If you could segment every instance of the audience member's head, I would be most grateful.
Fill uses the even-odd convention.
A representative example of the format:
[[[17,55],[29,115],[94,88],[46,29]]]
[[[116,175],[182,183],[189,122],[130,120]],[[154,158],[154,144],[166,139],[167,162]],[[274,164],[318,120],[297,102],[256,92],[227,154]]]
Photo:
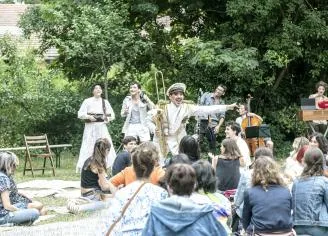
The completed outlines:
[[[226,138],[236,138],[239,134],[241,132],[241,128],[239,124],[235,122],[231,121],[230,121],[226,123],[226,128],[225,130]]]
[[[302,164],[305,152],[309,149],[310,146],[308,145],[304,145],[298,152],[296,156],[296,160],[301,164]]]
[[[274,144],[271,138],[265,138],[264,140],[265,146],[271,149],[272,151],[274,147]]]
[[[127,136],[123,138],[122,143],[123,145],[125,150],[129,152],[131,152],[133,148],[135,148],[138,144],[137,138],[133,136]]]
[[[236,141],[234,139],[226,138],[228,139],[224,139],[221,144],[221,154],[225,156],[226,158],[231,159],[237,159],[241,157],[242,156],[238,146],[237,145]]]
[[[4,173],[9,176],[10,175],[12,175],[16,169],[19,163],[19,160],[15,154],[11,152],[5,151],[1,151],[0,154],[0,171]]]
[[[106,158],[110,150],[111,146],[111,145],[108,139],[104,138],[101,138],[97,139],[95,144],[94,146],[93,155],[85,161],[87,162],[84,166],[84,168],[85,170],[89,168],[96,170],[96,172],[101,173],[105,171],[107,167]]]
[[[265,156],[269,157],[273,159],[274,158],[273,155],[272,149],[271,149],[267,147],[262,147],[264,146],[257,148],[254,153],[254,158],[255,160],[261,156]]]
[[[196,176],[194,168],[190,165],[186,164],[176,164],[169,167],[166,172],[166,185],[168,186],[168,190],[170,194],[181,196],[190,196],[194,190],[195,185],[196,181]]]
[[[137,179],[148,179],[153,170],[156,163],[158,162],[159,158],[159,154],[157,149],[155,145],[151,142],[146,142],[141,144],[134,149],[133,150],[131,154],[132,158],[133,167],[135,171]]]
[[[179,153],[183,153],[187,155],[192,163],[200,159],[200,149],[199,144],[195,138],[191,136],[187,135],[181,139],[179,146]]]
[[[310,138],[310,146],[314,147],[318,147],[324,154],[328,154],[328,142],[324,135],[320,133],[314,133]]]
[[[293,143],[292,145],[293,149],[295,152],[296,153],[305,145],[309,145],[309,140],[305,137],[298,137],[296,138],[295,138]]]
[[[196,190],[197,191],[202,189],[206,193],[208,192],[213,193],[216,191],[217,181],[215,173],[213,168],[209,162],[205,160],[200,160],[192,164],[192,166],[194,169],[196,173],[197,182],[195,191]]]
[[[191,164],[191,162],[189,158],[186,154],[182,153],[172,156],[172,158],[169,158],[167,164],[166,163],[166,168],[167,168],[172,165],[175,164]]]
[[[311,147],[305,152],[303,161],[304,165],[303,173],[301,175],[302,177],[321,176],[324,174],[324,170],[323,165],[324,165],[323,158],[323,153],[319,148],[315,147]]]
[[[275,161],[270,157],[264,156],[260,156],[260,157],[256,159],[253,166],[252,183],[253,186],[261,186],[265,189],[270,185],[279,185],[284,186],[285,184],[283,180],[278,167]]]

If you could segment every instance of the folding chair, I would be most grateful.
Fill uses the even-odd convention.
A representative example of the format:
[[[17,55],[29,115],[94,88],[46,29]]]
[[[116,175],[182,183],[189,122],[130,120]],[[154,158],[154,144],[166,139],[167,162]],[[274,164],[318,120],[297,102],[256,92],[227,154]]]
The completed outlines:
[[[46,159],[49,158],[53,174],[54,177],[55,175],[55,169],[52,154],[51,152],[46,134],[38,136],[28,136],[24,135],[25,144],[26,150],[25,155],[25,159],[23,175],[25,175],[25,171],[31,171],[32,173],[33,178],[34,176],[34,170],[42,170],[42,175],[44,175],[44,172],[46,168]],[[43,168],[33,168],[32,164],[32,160],[33,156],[35,158],[42,158],[44,159],[43,164]],[[27,162],[29,162],[30,168],[27,168]]]

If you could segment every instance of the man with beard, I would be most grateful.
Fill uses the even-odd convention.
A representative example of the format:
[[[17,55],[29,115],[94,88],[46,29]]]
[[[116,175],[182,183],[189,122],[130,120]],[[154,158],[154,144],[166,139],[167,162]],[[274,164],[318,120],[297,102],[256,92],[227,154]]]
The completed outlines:
[[[186,85],[182,83],[175,83],[168,88],[167,92],[170,102],[168,103],[163,102],[158,104],[156,111],[152,111],[152,119],[155,124],[156,128],[154,134],[154,142],[159,146],[160,150],[161,158],[166,158],[169,151],[173,155],[177,155],[180,141],[186,134],[186,125],[189,118],[191,116],[207,115],[215,113],[224,112],[227,110],[232,110],[237,107],[236,103],[229,105],[198,106],[189,101],[185,101],[184,97],[186,89]]]
[[[213,113],[209,115],[203,115],[199,117],[200,121],[200,139],[201,141],[204,137],[205,134],[208,141],[210,150],[210,151],[215,154],[216,146],[216,137],[224,121],[225,117],[225,113],[224,111],[216,113]],[[225,103],[222,97],[225,94],[227,87],[221,84],[220,85],[219,84],[213,93],[211,93],[207,92],[203,94],[200,100],[200,105],[204,105],[208,106],[215,105],[224,105]]]

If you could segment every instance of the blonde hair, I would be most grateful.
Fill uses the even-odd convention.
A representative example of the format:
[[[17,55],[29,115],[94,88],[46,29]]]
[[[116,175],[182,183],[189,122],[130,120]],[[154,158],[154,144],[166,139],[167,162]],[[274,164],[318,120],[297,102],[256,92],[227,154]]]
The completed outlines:
[[[266,191],[268,185],[274,184],[272,185],[278,185],[285,186],[285,183],[280,174],[278,166],[275,161],[271,158],[266,156],[260,156],[259,158],[255,160],[253,169],[252,180],[252,185],[255,186],[259,185],[263,187]]]
[[[13,173],[13,168],[17,166],[19,164],[19,160],[17,156],[14,153],[6,151],[4,152],[0,152],[0,171],[6,174],[7,175],[12,175]]]

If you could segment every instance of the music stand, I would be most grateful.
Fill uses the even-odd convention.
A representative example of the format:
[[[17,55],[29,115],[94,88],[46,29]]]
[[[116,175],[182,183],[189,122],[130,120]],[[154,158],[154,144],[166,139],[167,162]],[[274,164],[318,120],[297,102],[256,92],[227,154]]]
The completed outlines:
[[[265,124],[264,124],[260,126],[254,126],[246,127],[245,132],[246,139],[247,138],[270,138],[271,136],[270,129],[269,125]]]

